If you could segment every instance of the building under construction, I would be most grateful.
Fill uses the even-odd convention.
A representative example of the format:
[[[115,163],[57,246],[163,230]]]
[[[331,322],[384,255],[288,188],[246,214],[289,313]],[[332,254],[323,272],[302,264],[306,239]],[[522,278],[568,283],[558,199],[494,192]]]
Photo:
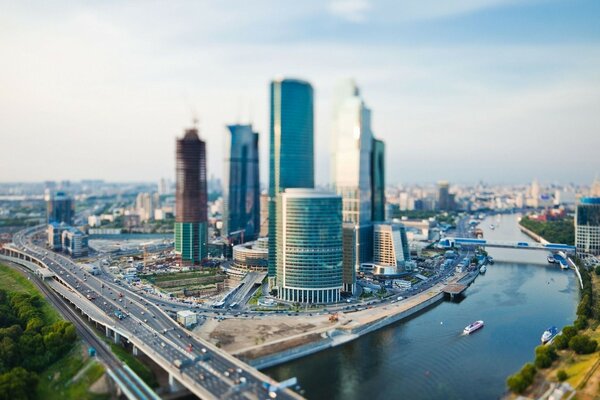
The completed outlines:
[[[197,128],[186,129],[184,138],[177,139],[176,150],[176,211],[175,234],[175,250],[184,264],[198,264],[207,256],[207,238],[208,234],[207,223],[207,190],[206,167],[206,149],[205,143],[199,139]]]

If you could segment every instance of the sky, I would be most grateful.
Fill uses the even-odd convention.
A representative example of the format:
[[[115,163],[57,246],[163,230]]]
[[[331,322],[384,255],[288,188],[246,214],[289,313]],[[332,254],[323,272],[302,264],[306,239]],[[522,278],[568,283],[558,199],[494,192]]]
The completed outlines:
[[[24,181],[98,179],[114,181],[157,181],[163,177],[174,179],[176,138],[198,117],[201,138],[207,142],[208,175],[222,176],[227,124],[251,122],[260,134],[262,183],[268,183],[269,80],[281,76],[305,79],[313,84],[315,96],[315,167],[317,184],[328,183],[333,88],[339,79],[354,78],[372,112],[373,134],[386,142],[387,183],[403,184],[435,181],[509,183],[532,181],[590,183],[600,171],[600,2],[596,0],[451,0],[215,1],[51,1],[0,1],[0,181]]]

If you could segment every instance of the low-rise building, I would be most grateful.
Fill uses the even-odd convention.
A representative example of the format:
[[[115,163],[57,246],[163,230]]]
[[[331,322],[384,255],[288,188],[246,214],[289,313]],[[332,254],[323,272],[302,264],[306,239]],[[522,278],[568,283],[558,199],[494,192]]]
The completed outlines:
[[[65,230],[70,227],[64,223],[51,222],[47,227],[48,243],[49,248],[56,251],[60,251],[62,248],[62,235]]]
[[[62,232],[62,250],[69,254],[70,256],[75,257],[79,257],[84,256],[88,254],[88,236],[80,230],[73,227],[69,227]]]
[[[191,327],[197,324],[197,315],[196,313],[189,310],[183,310],[177,312],[177,322],[183,326],[187,328]]]

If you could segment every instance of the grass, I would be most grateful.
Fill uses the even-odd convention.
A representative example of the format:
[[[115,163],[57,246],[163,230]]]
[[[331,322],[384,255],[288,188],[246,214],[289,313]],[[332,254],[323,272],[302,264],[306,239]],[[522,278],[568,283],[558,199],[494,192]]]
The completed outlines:
[[[122,361],[127,365],[149,386],[153,388],[158,387],[158,383],[151,369],[147,365],[143,364],[140,360],[130,353],[124,348],[118,344],[110,343],[111,349],[114,354]]]
[[[59,400],[70,399],[77,400],[81,399],[100,400],[111,398],[109,394],[96,394],[88,392],[90,386],[100,378],[104,373],[104,368],[97,360],[82,355],[82,350],[81,346],[76,346],[73,350],[41,373],[39,383],[36,389],[36,398],[52,400]],[[86,368],[85,372],[74,382],[71,380],[84,368]]]
[[[0,289],[12,292],[25,293],[39,296],[41,299],[41,295],[35,285],[19,272],[5,265],[0,264]],[[45,322],[51,324],[61,319],[58,312],[44,299],[43,300],[42,311]]]

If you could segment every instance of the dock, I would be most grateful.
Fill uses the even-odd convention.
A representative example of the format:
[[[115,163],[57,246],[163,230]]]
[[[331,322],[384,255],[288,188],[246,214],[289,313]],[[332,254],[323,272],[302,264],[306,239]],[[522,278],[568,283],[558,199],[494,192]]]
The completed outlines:
[[[457,283],[451,283],[442,288],[442,292],[446,294],[449,294],[451,299],[452,299],[456,296],[460,295],[462,293],[466,290],[468,286],[463,284]]]

